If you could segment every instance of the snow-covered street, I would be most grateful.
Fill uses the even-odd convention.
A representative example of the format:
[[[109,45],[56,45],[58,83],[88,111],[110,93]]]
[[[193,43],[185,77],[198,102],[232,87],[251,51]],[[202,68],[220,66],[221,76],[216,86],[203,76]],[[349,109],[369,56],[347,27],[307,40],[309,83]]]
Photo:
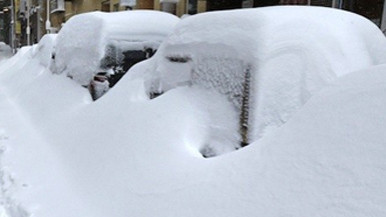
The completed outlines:
[[[67,35],[47,35],[36,45],[22,48],[13,56],[0,60],[0,217],[128,217],[257,217],[305,217],[386,217],[386,124],[386,39],[379,29],[368,20],[353,14],[336,10],[313,7],[275,7],[207,13],[182,19],[162,43],[154,56],[133,66],[120,81],[100,98],[94,102],[86,85],[98,73],[99,59],[94,56],[83,83],[74,77],[82,75],[84,64],[82,58],[67,62],[64,53],[84,49],[75,54],[87,54],[89,46],[70,48],[55,45]],[[240,112],[245,100],[249,101],[247,114],[248,136],[239,132]],[[100,58],[104,58],[107,40],[91,47],[101,53]],[[85,21],[104,19],[102,14],[91,14]],[[241,148],[239,143],[242,136],[246,136],[250,144]],[[287,20],[276,20],[277,14],[286,14]],[[124,32],[114,26],[109,33]],[[246,71],[250,74],[247,86],[244,77]],[[250,95],[241,97],[247,87]],[[151,93],[163,94],[151,99]],[[115,17],[111,15],[104,23]],[[61,67],[62,71],[52,71]]]

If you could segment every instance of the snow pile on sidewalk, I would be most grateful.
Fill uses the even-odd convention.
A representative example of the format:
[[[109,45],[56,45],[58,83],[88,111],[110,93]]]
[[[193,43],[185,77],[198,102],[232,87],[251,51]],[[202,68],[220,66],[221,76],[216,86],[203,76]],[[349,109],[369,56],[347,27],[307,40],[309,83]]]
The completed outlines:
[[[239,133],[242,129],[237,125],[242,114],[249,114],[248,132],[249,142],[255,141],[271,131],[275,130],[291,118],[294,113],[315,93],[327,84],[350,72],[386,62],[386,39],[380,30],[370,21],[360,16],[340,10],[315,7],[297,7],[289,6],[205,13],[183,19],[161,47],[153,59],[139,64],[129,71],[131,79],[144,79],[147,93],[161,93],[177,87],[186,86],[213,89],[229,98],[232,104],[224,105],[222,110],[229,110],[220,118],[214,117],[206,126],[221,119],[232,117],[231,123],[225,130],[217,127],[202,130],[211,134],[228,135],[225,137],[209,138],[197,146],[211,149],[218,154],[237,148],[241,139]],[[203,95],[198,102],[207,101],[208,97]],[[248,98],[247,107],[242,101]],[[217,143],[223,144],[218,151]],[[250,92],[249,97],[245,98],[246,92]],[[208,103],[216,103],[209,98]],[[250,89],[244,88],[247,83]]]
[[[139,11],[130,11],[109,13],[97,12],[87,13],[74,16],[63,27],[58,34],[56,49],[55,68],[55,73],[64,73],[75,80],[82,85],[88,85],[93,76],[99,72],[101,65],[101,61],[108,51],[109,46],[113,46],[116,49],[121,49],[122,51],[131,50],[143,50],[147,48],[157,49],[160,44],[172,30],[175,24],[179,21],[178,17],[167,13],[154,11]]]
[[[146,100],[144,83],[130,80],[127,75],[99,101],[92,102],[86,90],[73,82],[63,74],[54,75],[44,67],[33,53],[35,48],[25,48],[12,58],[0,64],[0,131],[2,150],[0,169],[7,181],[1,183],[2,207],[0,213],[10,217],[30,216],[47,217],[109,216],[120,217],[182,216],[186,217],[293,216],[319,216],[382,217],[386,215],[386,162],[385,158],[386,104],[386,65],[381,65],[340,77],[315,95],[279,129],[271,132],[244,149],[214,158],[204,159],[192,144],[204,141],[208,135],[202,133],[209,123],[213,129],[219,122],[210,122],[213,115],[226,124],[234,121],[232,115],[223,121],[220,117],[227,116],[230,101],[225,97],[204,88],[183,87],[171,90],[154,100]],[[289,87],[283,83],[284,90]]]

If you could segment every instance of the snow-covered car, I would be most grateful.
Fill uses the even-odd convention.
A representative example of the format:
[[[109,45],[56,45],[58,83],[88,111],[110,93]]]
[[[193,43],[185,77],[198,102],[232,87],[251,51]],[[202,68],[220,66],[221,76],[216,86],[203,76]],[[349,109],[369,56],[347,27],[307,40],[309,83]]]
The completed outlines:
[[[110,88],[116,83],[130,67],[138,62],[151,57],[155,52],[161,43],[173,29],[174,25],[180,20],[176,16],[163,12],[138,10],[136,11],[129,11],[108,13],[98,12],[87,13],[74,16],[65,24],[58,34],[56,47],[51,66],[51,70],[55,73],[64,73],[85,87],[89,86],[92,81],[95,81],[94,76],[103,73],[108,75]]]
[[[233,115],[214,118],[208,122],[210,137],[217,136],[204,142],[200,146],[204,155],[215,155],[247,145],[280,126],[291,118],[313,94],[337,78],[350,72],[386,62],[386,40],[381,31],[370,21],[356,14],[329,8],[283,6],[277,7],[204,13],[183,19],[160,48],[155,57],[132,68],[129,72],[131,80],[144,80],[145,91],[150,97],[178,87],[189,87],[190,91],[205,88],[207,92],[202,94],[202,101],[206,101],[226,107]],[[223,98],[207,96],[211,90],[228,97],[226,101],[220,102]],[[234,119],[225,126],[218,126],[222,119]]]

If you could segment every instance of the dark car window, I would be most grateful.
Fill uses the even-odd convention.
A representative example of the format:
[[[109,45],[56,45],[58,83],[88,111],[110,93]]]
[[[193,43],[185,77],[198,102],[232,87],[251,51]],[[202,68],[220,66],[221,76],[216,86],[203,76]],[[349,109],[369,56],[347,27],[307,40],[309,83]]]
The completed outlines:
[[[110,75],[108,80],[109,82],[109,86],[112,87],[117,83],[132,66],[140,62],[153,56],[156,50],[149,48],[145,48],[141,50],[127,50],[123,51],[120,49],[110,44],[106,49],[105,57],[101,61],[101,69],[108,71],[108,70],[112,69],[114,72],[114,74]]]

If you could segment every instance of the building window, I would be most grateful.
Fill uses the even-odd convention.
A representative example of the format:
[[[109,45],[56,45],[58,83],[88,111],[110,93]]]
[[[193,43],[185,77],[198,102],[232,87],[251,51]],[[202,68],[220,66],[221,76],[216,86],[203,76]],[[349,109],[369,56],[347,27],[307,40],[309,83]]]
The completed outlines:
[[[284,5],[307,5],[308,3],[308,1],[306,0],[280,0],[279,4]],[[321,0],[319,1],[323,1],[325,0]]]
[[[103,1],[101,7],[101,11],[106,12],[110,12],[110,1],[109,0],[107,1]]]
[[[196,14],[197,12],[197,0],[187,0],[187,13],[193,15],[191,14]]]
[[[280,1],[281,0],[255,0],[254,3],[253,7],[258,7],[271,6],[278,5]]]
[[[51,13],[60,12],[61,12],[65,11],[65,7],[64,0],[50,0],[50,9]]]
[[[373,21],[376,25],[380,26],[381,24],[382,14],[383,10],[384,2],[383,0],[357,0],[355,1],[343,0],[343,9],[345,9],[361,15]]]
[[[222,10],[226,10],[233,9],[242,8],[242,4],[243,0],[208,0],[207,3],[207,11]]]
[[[316,6],[322,6],[329,7],[333,7],[333,1],[331,0],[311,0],[311,5]]]
[[[119,11],[120,6],[119,3],[117,3],[113,5],[113,11],[116,11],[114,12]]]

